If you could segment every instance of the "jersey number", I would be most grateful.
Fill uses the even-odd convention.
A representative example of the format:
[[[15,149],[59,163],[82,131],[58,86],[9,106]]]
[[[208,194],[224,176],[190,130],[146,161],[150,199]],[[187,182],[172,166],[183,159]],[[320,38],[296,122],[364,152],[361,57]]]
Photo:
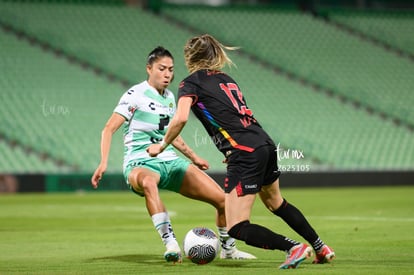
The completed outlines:
[[[162,130],[164,130],[167,125],[169,124],[169,120],[170,120],[168,115],[160,114],[160,120],[158,126],[160,127],[157,129]],[[159,143],[162,139],[151,137],[150,139],[151,143]]]
[[[159,130],[163,130],[165,129],[165,125],[166,127],[169,123],[169,117],[168,115],[160,114]]]
[[[243,99],[243,95],[238,86],[234,83],[229,83],[225,84],[220,82],[220,86],[221,90],[225,92],[225,93],[232,103],[234,107],[238,112],[239,114],[244,116],[244,117],[240,119],[240,120],[244,127],[246,127],[250,125],[254,120],[252,116],[253,115],[252,111],[248,108],[247,107]]]
[[[225,93],[231,101],[233,105],[241,115],[246,115],[251,116],[253,112],[249,109],[248,109],[244,102],[242,93],[239,89],[237,85],[234,83],[227,83],[227,85],[220,83],[220,86],[221,90],[225,92]]]

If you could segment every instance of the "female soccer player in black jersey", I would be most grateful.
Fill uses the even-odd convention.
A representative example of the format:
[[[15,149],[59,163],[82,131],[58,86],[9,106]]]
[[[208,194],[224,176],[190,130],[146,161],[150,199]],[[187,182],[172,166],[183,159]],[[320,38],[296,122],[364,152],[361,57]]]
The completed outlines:
[[[188,39],[184,49],[185,62],[190,75],[181,82],[179,88],[177,110],[170,124],[163,141],[159,144],[150,145],[148,151],[151,156],[156,156],[172,143],[179,134],[188,120],[190,108],[201,122],[219,150],[225,155],[227,164],[227,173],[224,185],[226,195],[225,204],[227,225],[229,235],[250,245],[260,248],[287,251],[286,261],[280,265],[280,269],[295,268],[304,260],[310,257],[314,249],[316,253],[315,263],[321,263],[330,262],[335,256],[333,250],[324,243],[300,211],[282,197],[279,187],[279,172],[277,164],[277,151],[273,141],[260,125],[247,105],[246,101],[235,80],[221,70],[224,66],[233,64],[227,55],[225,50],[234,50],[238,48],[224,46],[211,35],[206,34]],[[284,220],[288,225],[309,242],[311,246],[298,242],[276,233],[260,225],[250,223],[250,215],[257,193],[268,210]]]
[[[171,146],[156,158],[150,157],[146,151],[147,146],[163,138],[170,118],[174,115],[175,105],[175,97],[168,87],[174,76],[174,58],[168,50],[162,47],[157,47],[150,52],[147,58],[146,71],[149,77],[140,83],[129,88],[121,98],[113,113],[108,120],[102,132],[101,147],[101,160],[91,179],[92,187],[97,188],[106,170],[113,134],[123,126],[125,151],[124,160],[124,173],[125,181],[133,192],[145,198],[145,204],[149,215],[166,248],[164,258],[170,262],[182,262],[181,249],[175,236],[167,209],[159,194],[159,190],[169,190],[190,198],[208,203],[215,207],[216,211],[215,219],[221,246],[220,259],[255,259],[255,256],[237,249],[234,238],[229,237],[226,226],[225,209],[225,194],[218,184],[202,171],[208,168],[208,162],[201,158],[186,144],[182,138],[176,138],[172,145],[189,159],[180,158]]]

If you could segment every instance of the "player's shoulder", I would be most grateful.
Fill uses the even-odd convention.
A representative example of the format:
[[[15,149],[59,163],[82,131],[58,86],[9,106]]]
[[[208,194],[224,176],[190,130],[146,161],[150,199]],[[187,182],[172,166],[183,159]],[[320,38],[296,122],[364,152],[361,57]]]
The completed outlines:
[[[186,82],[199,82],[200,80],[206,76],[206,70],[199,70],[197,71],[192,73],[187,76],[183,81]]]
[[[179,89],[181,89],[185,87],[199,86],[203,81],[204,78],[206,74],[205,70],[200,70],[195,72],[194,72],[189,75],[182,80],[179,85]]]
[[[209,79],[218,79],[216,78],[223,79],[232,79],[232,77],[230,76],[225,72],[218,70],[209,70],[203,69],[195,72],[194,72],[185,78],[184,81],[197,82],[201,82],[205,81]]]
[[[148,89],[149,87],[149,85],[147,81],[143,81],[143,82],[136,84],[130,87],[125,93],[131,95],[135,93],[141,93]]]

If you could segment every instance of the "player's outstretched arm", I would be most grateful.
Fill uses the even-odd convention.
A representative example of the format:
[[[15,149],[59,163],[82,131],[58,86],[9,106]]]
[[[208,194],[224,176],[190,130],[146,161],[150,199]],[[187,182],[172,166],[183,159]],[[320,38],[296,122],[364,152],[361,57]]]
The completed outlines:
[[[173,146],[189,159],[193,162],[192,163],[202,170],[207,170],[209,167],[209,163],[205,160],[199,157],[185,142],[181,136],[177,136],[177,137],[172,144]]]
[[[113,135],[125,121],[125,118],[121,115],[117,113],[113,113],[107,122],[103,130],[101,136],[101,160],[99,165],[95,171],[91,179],[91,183],[93,188],[97,188],[100,180],[101,180],[107,168],[107,165],[110,149],[112,138]]]

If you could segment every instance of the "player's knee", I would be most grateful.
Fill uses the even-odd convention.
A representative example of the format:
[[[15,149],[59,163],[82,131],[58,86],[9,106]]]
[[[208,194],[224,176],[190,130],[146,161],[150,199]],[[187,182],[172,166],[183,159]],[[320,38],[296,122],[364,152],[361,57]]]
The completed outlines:
[[[240,240],[244,240],[245,233],[244,235],[243,232],[245,230],[243,230],[246,226],[250,224],[249,220],[245,220],[237,224],[232,227],[231,228],[228,232],[229,235],[234,238]]]
[[[158,190],[158,184],[156,180],[154,178],[146,176],[147,177],[143,177],[139,184],[138,184],[145,193],[148,192],[153,192]]]
[[[158,192],[158,184],[157,180],[153,177],[147,175],[139,174],[141,173],[137,173],[132,175],[128,178],[133,189],[137,192],[141,193],[145,195],[148,195],[155,192]]]

